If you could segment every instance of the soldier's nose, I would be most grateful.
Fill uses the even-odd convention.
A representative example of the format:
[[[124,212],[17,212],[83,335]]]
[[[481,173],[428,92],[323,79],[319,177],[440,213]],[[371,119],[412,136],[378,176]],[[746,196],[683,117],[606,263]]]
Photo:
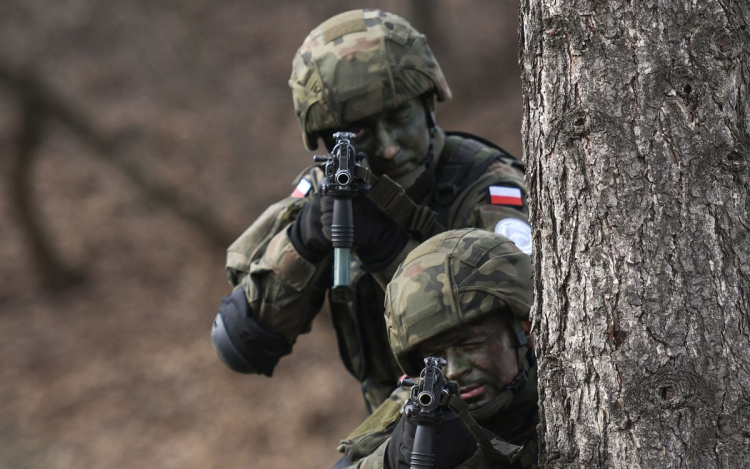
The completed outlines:
[[[401,148],[397,145],[395,137],[390,129],[388,129],[384,123],[379,121],[374,127],[374,131],[377,137],[378,147],[377,155],[384,159],[389,160],[394,158]]]

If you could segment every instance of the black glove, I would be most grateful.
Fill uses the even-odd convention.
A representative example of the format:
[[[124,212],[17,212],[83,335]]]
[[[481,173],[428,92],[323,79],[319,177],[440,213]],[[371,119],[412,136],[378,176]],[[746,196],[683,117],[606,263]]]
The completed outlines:
[[[318,191],[310,196],[310,200],[302,209],[294,222],[289,229],[290,240],[297,251],[303,258],[313,263],[318,263],[329,253],[333,250],[330,238],[330,222],[328,230],[328,238],[323,233],[323,226],[321,220],[321,199],[330,199],[330,197],[323,197]]]
[[[377,272],[382,270],[390,264],[404,248],[411,236],[391,218],[380,211],[364,192],[360,191],[356,197],[352,198],[354,233],[353,247],[363,264],[362,269],[368,272]],[[321,221],[325,237],[329,240],[331,239],[331,227],[333,216],[333,197],[323,197],[320,206],[322,214]]]
[[[477,444],[474,438],[455,413],[445,410],[443,423],[436,424],[433,446],[435,469],[453,469],[469,459],[475,453]],[[387,469],[409,469],[412,450],[417,424],[413,419],[408,419],[402,414],[386,447],[385,461]]]

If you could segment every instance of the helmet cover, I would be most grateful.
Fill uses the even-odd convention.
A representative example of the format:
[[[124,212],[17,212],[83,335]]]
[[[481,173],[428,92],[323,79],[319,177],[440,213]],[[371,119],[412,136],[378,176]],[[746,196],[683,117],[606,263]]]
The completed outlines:
[[[301,128],[305,147],[310,150],[318,148],[315,132],[326,129],[339,129],[366,117],[396,108],[411,99],[432,91],[440,102],[451,99],[451,92],[441,70],[428,45],[425,37],[399,16],[379,10],[363,10],[359,9],[339,14],[329,19],[311,31],[295,55],[289,85],[292,90],[295,112]]]
[[[442,233],[426,241],[411,252],[397,270],[386,290],[385,309],[386,321],[391,348],[402,370],[410,376],[417,376],[422,368],[421,359],[415,352],[422,343],[439,335],[477,321],[489,315],[509,311],[518,322],[528,320],[533,291],[530,257],[518,249],[512,241],[504,236],[478,229],[462,229]]]

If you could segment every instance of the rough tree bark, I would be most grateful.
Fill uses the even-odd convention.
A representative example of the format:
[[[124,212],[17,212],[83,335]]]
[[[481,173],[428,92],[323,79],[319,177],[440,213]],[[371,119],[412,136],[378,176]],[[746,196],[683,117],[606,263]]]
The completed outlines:
[[[745,0],[652,0],[613,2],[598,0],[522,0],[520,29],[524,95],[524,150],[534,229],[535,301],[533,312],[540,362],[540,462],[542,467],[715,468],[750,467],[750,230],[748,177],[750,160],[750,3]]]

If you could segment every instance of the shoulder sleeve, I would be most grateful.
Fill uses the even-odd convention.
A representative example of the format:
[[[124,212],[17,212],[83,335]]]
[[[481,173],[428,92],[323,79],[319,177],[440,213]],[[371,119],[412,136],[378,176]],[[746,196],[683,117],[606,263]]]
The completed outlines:
[[[307,197],[317,189],[322,173],[318,167],[311,167],[299,174],[295,179],[293,184],[294,188],[289,196],[270,206],[233,243],[227,249],[226,267],[227,279],[232,287],[236,287],[249,271],[252,261],[263,255],[270,240],[292,222],[307,201]]]
[[[327,288],[329,258],[318,264],[313,264],[301,257],[294,248],[287,233],[287,229],[307,201],[307,193],[300,197],[290,196],[271,206],[227,249],[227,274],[230,284],[243,289],[256,320],[263,327],[284,337],[288,343],[293,344],[299,334],[309,331],[312,320],[322,306]],[[299,181],[308,176],[315,183],[315,167],[307,176],[303,174]]]
[[[409,391],[403,388],[397,388],[368,418],[345,439],[341,441],[338,451],[346,455],[349,461],[355,462],[366,461],[368,465],[377,463],[381,465],[351,466],[356,468],[365,467],[370,468],[383,467],[384,462],[385,448],[396,423],[400,417],[404,405],[409,396]]]
[[[527,192],[524,180],[524,176],[521,170],[501,160],[495,162],[473,183],[461,193],[451,208],[449,218],[450,228],[476,227],[501,234],[513,240],[522,251],[531,254],[531,228],[528,223],[528,215]]]
[[[346,467],[346,469],[385,469],[385,456],[388,440],[386,440],[380,445],[374,451],[365,457],[358,460],[351,465]]]
[[[312,264],[296,252],[285,228],[269,241],[263,255],[251,262],[248,274],[241,279],[240,286],[244,290],[251,308],[259,324],[270,330],[283,336],[288,342],[293,344],[299,334],[309,331],[312,320],[322,306],[331,278],[329,256],[318,264]]]
[[[255,222],[232,243],[227,250],[226,266],[227,278],[230,284],[234,287],[239,284],[242,278],[249,272],[252,261],[262,256],[265,252],[268,244],[273,237],[294,220],[305,202],[305,199],[300,199],[288,197],[268,207]]]

